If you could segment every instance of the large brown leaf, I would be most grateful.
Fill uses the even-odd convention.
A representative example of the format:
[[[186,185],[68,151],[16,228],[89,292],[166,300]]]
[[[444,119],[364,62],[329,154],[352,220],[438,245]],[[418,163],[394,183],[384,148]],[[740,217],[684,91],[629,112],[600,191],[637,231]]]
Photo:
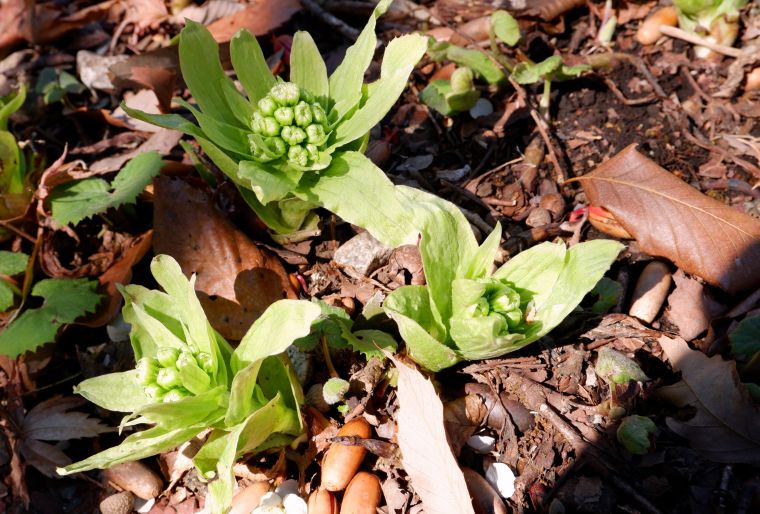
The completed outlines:
[[[640,153],[631,145],[587,175],[574,179],[581,181],[589,202],[609,210],[618,221],[639,243],[643,251],[652,255],[666,257],[687,272],[701,277],[708,282],[732,293],[760,287],[760,222],[733,208],[700,193]]]
[[[672,417],[667,419],[668,426],[675,432],[689,440],[693,448],[710,460],[726,463],[760,463],[760,410],[752,400],[746,388],[740,381],[734,361],[723,360],[719,355],[709,358],[700,351],[691,350],[682,338],[673,339],[663,336],[658,340],[673,368],[681,370],[682,380],[676,384],[658,389],[658,395],[680,407],[690,406],[696,409],[696,415],[685,421]]]
[[[450,513],[473,514],[474,512],[463,474],[456,461],[448,442],[444,425],[444,408],[431,382],[424,377],[419,371],[406,365],[396,358],[390,356],[398,371],[398,388],[399,410],[397,416],[398,432],[397,437],[402,456],[403,465],[412,486],[421,499],[425,514],[446,514]]]
[[[240,340],[250,326],[270,304],[277,300],[296,296],[285,270],[277,258],[261,250],[229,221],[216,207],[208,194],[182,180],[159,176],[155,181],[154,250],[157,254],[169,254],[177,260],[185,274],[195,273],[197,277],[195,287],[203,307],[212,325],[225,337],[232,340]]]

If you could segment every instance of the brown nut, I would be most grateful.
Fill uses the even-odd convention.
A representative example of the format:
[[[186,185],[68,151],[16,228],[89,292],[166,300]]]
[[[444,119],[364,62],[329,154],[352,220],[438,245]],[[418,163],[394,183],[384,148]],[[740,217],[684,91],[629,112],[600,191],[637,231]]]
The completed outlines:
[[[337,500],[330,491],[320,487],[309,495],[307,514],[338,514],[338,505]]]
[[[375,514],[378,506],[382,497],[382,492],[379,480],[374,474],[362,471],[356,474],[349,484],[344,494],[340,510],[340,514]]]
[[[237,493],[232,500],[232,505],[228,514],[247,514],[260,505],[261,498],[270,490],[270,484],[266,481],[262,480],[253,483]]]
[[[760,67],[756,67],[749,72],[746,77],[745,87],[745,91],[753,91],[760,90]]]
[[[365,448],[361,446],[353,446],[333,443],[326,452],[323,459],[321,481],[322,486],[329,491],[339,491],[344,489],[355,475],[360,466],[366,452]],[[365,439],[371,437],[371,428],[368,422],[363,418],[357,418],[347,423],[337,432],[337,436],[353,436]]]
[[[676,26],[678,23],[678,17],[676,9],[671,6],[667,6],[653,13],[642,23],[637,32],[636,37],[637,41],[643,45],[650,45],[655,43],[662,35],[660,28],[663,26]]]
[[[131,492],[136,496],[145,500],[149,500],[158,496],[161,492],[163,488],[163,483],[160,477],[147,466],[138,460],[131,462],[126,462],[112,466],[103,472],[106,479],[122,489]]]
[[[472,498],[473,507],[475,514],[507,514],[507,509],[498,493],[486,480],[483,476],[471,469],[464,467],[462,471],[468,491]]]
[[[654,261],[648,264],[643,270],[637,282],[632,297],[629,315],[637,318],[647,323],[651,323],[653,321],[663,305],[671,284],[671,274],[669,268],[664,262]]]
[[[134,496],[130,491],[124,491],[107,497],[99,505],[101,514],[130,514],[133,512]]]

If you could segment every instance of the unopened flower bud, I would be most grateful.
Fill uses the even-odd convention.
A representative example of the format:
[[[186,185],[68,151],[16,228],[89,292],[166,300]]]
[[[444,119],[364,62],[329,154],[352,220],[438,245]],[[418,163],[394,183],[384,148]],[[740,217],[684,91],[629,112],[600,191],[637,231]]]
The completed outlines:
[[[296,144],[296,145],[291,146],[288,152],[288,160],[299,166],[305,167],[308,163],[308,152],[301,146]]]
[[[161,400],[164,396],[166,392],[163,388],[155,384],[151,384],[153,385],[148,385],[143,389],[145,394],[150,398],[154,400]]]
[[[281,136],[284,141],[290,145],[298,145],[305,140],[307,136],[303,129],[299,127],[287,126],[282,128]]]
[[[277,108],[278,106],[276,102],[268,96],[266,96],[258,101],[258,109],[262,116],[272,116]]]
[[[307,144],[306,143],[305,148],[311,160],[316,161],[319,159],[319,151],[317,146],[313,144]]]
[[[301,101],[294,107],[295,120],[297,124],[302,127],[306,127],[312,123],[313,117],[312,111],[309,105],[305,102]]]
[[[262,114],[258,112],[254,112],[251,123],[251,127],[253,132],[258,134],[262,132],[263,128],[263,118]]]
[[[344,400],[345,394],[349,391],[350,383],[342,378],[334,377],[326,381],[323,387],[323,397],[326,403],[330,405],[333,405]]]
[[[450,80],[451,86],[451,91],[454,93],[462,93],[473,89],[473,80],[474,76],[472,70],[466,67],[458,68],[452,73]]]
[[[137,373],[137,380],[140,385],[146,386],[154,383],[159,369],[158,361],[150,358],[141,358],[136,364],[135,369]]]
[[[292,125],[294,118],[294,108],[288,107],[279,107],[274,113],[274,117],[280,125],[285,126]],[[297,105],[295,109],[299,108]]]
[[[192,396],[190,392],[184,389],[180,388],[175,388],[167,392],[163,397],[163,403],[169,403],[176,402],[190,396]]]
[[[313,144],[318,146],[323,144],[326,139],[326,135],[323,126],[319,124],[310,124],[306,129],[307,139],[309,143]]]
[[[280,134],[281,127],[274,117],[268,117],[263,117],[261,124],[261,135],[272,137]]]
[[[184,352],[178,357],[177,366],[182,385],[193,394],[200,394],[208,390],[211,382],[209,375],[202,370],[199,366],[192,354]]]
[[[266,141],[268,145],[271,152],[275,154],[279,157],[284,155],[287,151],[287,147],[283,139],[279,137],[266,138],[268,139]]]
[[[159,363],[163,367],[174,367],[180,352],[178,349],[171,347],[163,347],[158,349],[156,353],[156,357]]]
[[[281,105],[289,106],[293,106],[298,103],[300,96],[300,88],[296,84],[288,82],[283,82],[272,87],[269,94],[273,99]]]
[[[181,385],[181,380],[179,374],[177,370],[173,368],[161,368],[158,372],[155,380],[158,385],[165,389],[170,389],[177,386]]]
[[[200,352],[195,355],[195,357],[199,365],[206,373],[211,374],[215,373],[213,359],[211,355],[205,352]]]
[[[320,104],[316,103],[311,103],[311,109],[313,117],[313,122],[318,123],[322,125],[327,125],[327,116],[324,110]]]

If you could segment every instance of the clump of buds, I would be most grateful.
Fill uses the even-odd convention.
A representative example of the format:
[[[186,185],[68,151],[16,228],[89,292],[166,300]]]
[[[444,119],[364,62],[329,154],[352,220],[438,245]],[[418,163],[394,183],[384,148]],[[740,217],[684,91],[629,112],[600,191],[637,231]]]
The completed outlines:
[[[320,104],[315,101],[311,94],[290,82],[282,82],[273,86],[267,95],[258,101],[257,108],[253,115],[251,123],[252,134],[248,135],[253,156],[264,163],[282,158],[298,169],[308,168],[319,160],[319,151],[324,147],[329,135],[329,126],[326,113]]]
[[[166,403],[175,402],[189,396],[200,394],[209,390],[212,386],[213,364],[211,355],[203,352],[193,352],[189,346],[181,350],[171,347],[159,348],[155,358],[142,358],[137,362],[136,367],[139,383],[143,386],[147,396],[157,401],[162,401]]]

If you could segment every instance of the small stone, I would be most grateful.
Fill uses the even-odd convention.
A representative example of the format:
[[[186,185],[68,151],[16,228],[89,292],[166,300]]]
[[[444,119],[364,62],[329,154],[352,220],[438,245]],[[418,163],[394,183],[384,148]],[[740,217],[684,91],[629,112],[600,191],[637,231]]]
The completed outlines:
[[[367,276],[376,269],[386,264],[392,252],[392,248],[382,244],[365,231],[352,238],[335,251],[333,258],[334,262],[344,269],[349,275],[356,276]]]
[[[516,478],[511,468],[503,463],[496,462],[487,467],[485,471],[485,477],[489,484],[496,489],[502,498],[507,499],[511,497],[515,491],[515,482]]]
[[[134,503],[134,497],[132,493],[127,491],[124,491],[107,497],[100,503],[99,507],[102,514],[130,514],[132,511]]]
[[[487,116],[493,113],[494,111],[493,105],[487,99],[481,98],[476,101],[474,106],[469,110],[470,116],[475,119],[482,117]]]
[[[552,220],[552,216],[549,210],[542,207],[537,207],[532,209],[525,222],[529,226],[534,228],[538,227],[542,227],[550,224]]]
[[[490,453],[495,447],[496,441],[494,437],[486,435],[473,435],[467,440],[466,444],[471,448],[478,453],[485,454]]]
[[[232,500],[232,505],[229,514],[249,514],[253,510],[260,505],[263,496],[269,492],[270,484],[266,481],[257,481],[241,490],[236,493]]]
[[[104,474],[107,480],[122,489],[134,493],[135,496],[147,500],[157,497],[161,492],[163,488],[163,483],[157,474],[140,461],[133,462],[125,462],[104,470]]]

